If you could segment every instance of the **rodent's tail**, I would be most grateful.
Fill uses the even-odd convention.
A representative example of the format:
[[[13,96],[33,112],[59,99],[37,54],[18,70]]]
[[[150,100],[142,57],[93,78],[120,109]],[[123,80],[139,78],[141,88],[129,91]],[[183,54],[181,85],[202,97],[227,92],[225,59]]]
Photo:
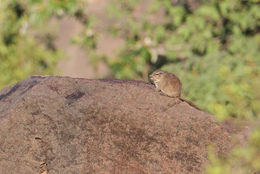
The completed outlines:
[[[191,106],[201,111],[203,111],[201,109],[196,106],[196,105],[189,101],[185,99],[181,98],[179,98],[180,100],[187,103]]]

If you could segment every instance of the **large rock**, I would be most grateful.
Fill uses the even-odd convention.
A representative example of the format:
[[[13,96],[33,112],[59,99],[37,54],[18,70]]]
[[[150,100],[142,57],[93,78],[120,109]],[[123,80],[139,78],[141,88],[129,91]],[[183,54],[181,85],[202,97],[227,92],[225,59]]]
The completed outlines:
[[[65,77],[46,77],[35,76],[4,89],[0,92],[0,174],[34,174],[39,173],[58,174],[78,174],[82,173],[95,174],[168,174],[201,173],[204,169],[207,162],[207,150],[209,145],[214,145],[217,155],[225,154],[231,147],[230,138],[230,131],[226,130],[220,123],[215,122],[211,115],[196,109],[181,100],[164,96],[157,92],[151,84],[142,81],[124,80],[99,80],[77,79]]]

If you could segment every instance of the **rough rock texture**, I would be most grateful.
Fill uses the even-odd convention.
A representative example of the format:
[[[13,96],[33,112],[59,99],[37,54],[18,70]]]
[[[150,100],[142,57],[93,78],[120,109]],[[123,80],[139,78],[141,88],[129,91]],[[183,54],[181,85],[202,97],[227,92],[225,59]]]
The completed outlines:
[[[92,174],[170,174],[201,173],[207,162],[207,145],[214,144],[218,155],[224,154],[231,147],[230,138],[230,132],[218,123],[214,121],[212,116],[202,111],[197,110],[186,103],[176,99],[161,95],[157,92],[151,84],[139,81],[107,79],[99,80],[77,79],[66,77],[46,77],[35,76],[4,89],[0,92],[0,174],[31,174],[46,172],[50,174],[78,174],[83,173]]]

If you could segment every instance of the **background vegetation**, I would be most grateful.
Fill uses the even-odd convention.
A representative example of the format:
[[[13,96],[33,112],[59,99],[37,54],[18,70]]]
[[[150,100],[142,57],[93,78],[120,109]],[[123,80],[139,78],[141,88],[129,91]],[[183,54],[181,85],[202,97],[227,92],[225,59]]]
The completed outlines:
[[[220,120],[230,117],[241,119],[249,119],[259,123],[260,115],[260,54],[259,50],[260,44],[260,6],[258,0],[152,0],[143,6],[141,15],[135,15],[138,8],[143,1],[139,0],[111,0],[107,8],[107,14],[113,21],[104,29],[98,32],[90,32],[95,30],[95,25],[99,22],[97,18],[86,17],[83,13],[83,1],[77,0],[0,0],[0,88],[23,79],[32,74],[52,74],[56,72],[56,65],[59,60],[61,53],[52,46],[53,34],[41,29],[52,16],[60,17],[67,15],[74,17],[85,25],[85,32],[75,42],[85,47],[87,51],[92,51],[92,57],[94,61],[104,61],[111,69],[112,75],[117,78],[147,79],[148,74],[158,68],[177,74],[183,82],[183,97],[190,100],[200,107],[217,115]],[[247,147],[238,147],[225,159],[220,160],[210,154],[211,163],[208,168],[208,173],[252,173],[252,171],[260,171],[260,129],[255,129],[251,136]],[[110,58],[104,54],[96,54],[96,38],[100,32],[106,32],[123,39],[125,44],[120,49],[117,56]]]
[[[48,31],[48,22],[51,16],[55,16],[60,17],[65,14],[79,18],[81,17],[81,2],[78,0],[25,0],[0,0],[0,75],[0,89],[3,87],[24,79],[29,76],[35,74],[43,74],[47,75],[57,72],[56,65],[59,60],[61,53],[57,50],[55,48],[52,42],[54,37],[53,34]]]

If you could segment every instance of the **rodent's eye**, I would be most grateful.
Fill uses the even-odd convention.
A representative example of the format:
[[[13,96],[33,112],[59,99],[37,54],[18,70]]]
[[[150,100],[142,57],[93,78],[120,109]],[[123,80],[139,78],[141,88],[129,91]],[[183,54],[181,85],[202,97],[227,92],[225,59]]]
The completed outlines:
[[[155,73],[154,71],[152,75],[156,77],[160,77],[162,74],[162,72],[160,71],[155,71]]]

